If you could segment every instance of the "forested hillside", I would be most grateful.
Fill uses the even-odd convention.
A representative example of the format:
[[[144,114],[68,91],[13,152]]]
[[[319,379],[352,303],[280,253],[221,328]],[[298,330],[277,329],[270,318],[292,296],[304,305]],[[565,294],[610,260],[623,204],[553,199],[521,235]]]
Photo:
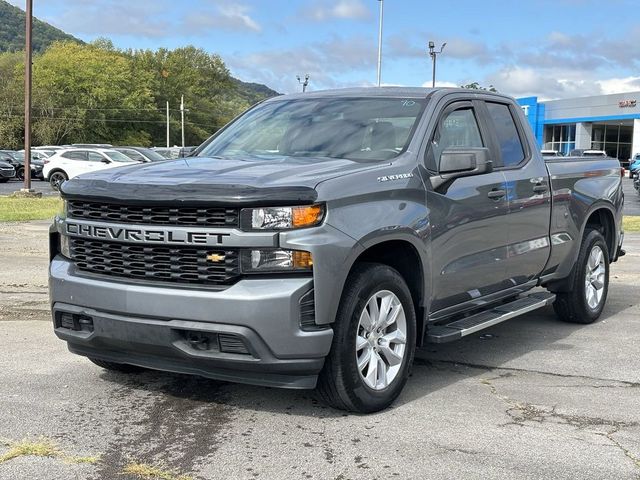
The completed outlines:
[[[166,101],[170,106],[170,142],[178,145],[181,141],[179,105],[181,96],[185,98],[185,139],[187,145],[197,145],[234,117],[255,103],[278,93],[263,85],[243,82],[232,77],[220,56],[192,46],[168,50],[119,50],[106,38],[86,44],[38,20],[33,26],[40,34],[33,62],[33,144],[105,143],[145,145],[164,145],[166,141]],[[24,12],[0,0],[0,126],[0,148],[18,148],[23,144],[24,66]],[[56,34],[65,40],[57,42]]]
[[[0,52],[23,50],[25,42],[25,12],[3,0],[0,0]],[[44,50],[55,41],[81,41],[49,24],[34,18],[33,27],[33,45],[34,51],[39,52]]]

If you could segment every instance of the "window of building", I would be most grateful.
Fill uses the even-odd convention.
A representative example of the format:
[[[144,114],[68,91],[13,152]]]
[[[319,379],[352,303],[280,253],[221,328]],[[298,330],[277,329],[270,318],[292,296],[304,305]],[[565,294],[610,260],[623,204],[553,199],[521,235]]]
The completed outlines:
[[[567,156],[571,150],[575,149],[576,129],[575,123],[570,125],[550,125],[545,127],[544,142],[544,149],[555,150]]]
[[[622,160],[629,159],[631,154],[633,131],[633,127],[629,125],[611,124],[594,124],[592,128],[592,136],[591,149],[598,150],[604,150],[608,156]]]

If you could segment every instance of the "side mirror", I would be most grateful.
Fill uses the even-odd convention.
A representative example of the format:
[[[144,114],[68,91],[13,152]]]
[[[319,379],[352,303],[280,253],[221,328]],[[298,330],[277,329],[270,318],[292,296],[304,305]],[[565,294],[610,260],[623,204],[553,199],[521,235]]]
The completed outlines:
[[[104,158],[100,161],[103,163],[108,164],[112,162],[108,159]]]
[[[439,175],[435,175],[431,177],[432,188],[436,189],[457,178],[479,175],[492,172],[493,169],[492,162],[489,158],[489,150],[486,148],[451,148],[443,151],[440,157]]]

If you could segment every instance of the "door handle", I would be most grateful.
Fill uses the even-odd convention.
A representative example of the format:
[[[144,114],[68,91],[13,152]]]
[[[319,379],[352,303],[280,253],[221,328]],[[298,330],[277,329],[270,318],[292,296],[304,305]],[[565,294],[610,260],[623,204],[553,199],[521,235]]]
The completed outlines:
[[[538,184],[534,186],[533,187],[533,192],[536,193],[544,193],[548,191],[548,189],[547,185],[543,184]]]
[[[487,193],[488,198],[496,200],[502,198],[506,195],[506,191],[501,189],[494,189],[490,191]]]

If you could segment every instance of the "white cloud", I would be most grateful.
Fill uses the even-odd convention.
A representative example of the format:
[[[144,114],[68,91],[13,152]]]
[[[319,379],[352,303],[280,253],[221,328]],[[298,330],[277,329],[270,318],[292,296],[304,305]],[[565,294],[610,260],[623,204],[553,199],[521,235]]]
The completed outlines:
[[[371,18],[371,11],[363,4],[361,0],[338,0],[329,5],[317,3],[303,9],[301,13],[304,18],[310,19],[316,21],[324,21],[334,19],[348,19],[365,20]]]
[[[191,13],[184,18],[182,27],[187,31],[196,32],[213,28],[232,31],[247,31],[258,32],[262,31],[261,25],[249,15],[251,9],[243,4],[233,3],[227,3],[221,5],[214,11]]]
[[[640,77],[632,77],[620,78],[614,78],[603,80],[598,80],[596,83],[600,86],[602,93],[606,94],[623,93],[627,92],[640,91]]]

